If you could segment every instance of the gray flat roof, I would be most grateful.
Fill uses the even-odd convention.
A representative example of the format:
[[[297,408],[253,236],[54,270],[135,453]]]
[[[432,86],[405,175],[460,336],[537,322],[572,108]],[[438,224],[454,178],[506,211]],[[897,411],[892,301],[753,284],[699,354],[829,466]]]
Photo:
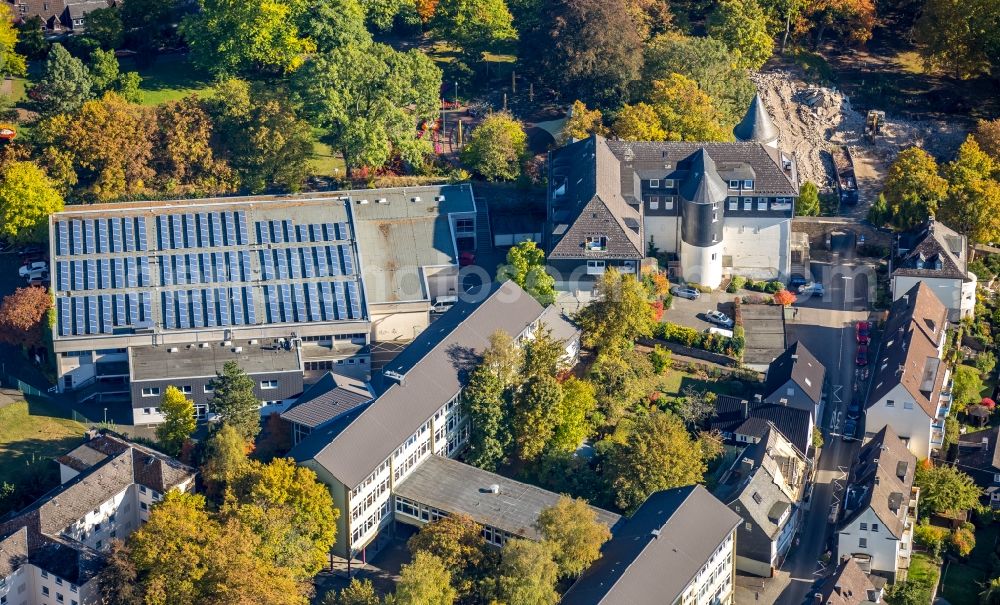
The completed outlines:
[[[537,540],[543,538],[534,526],[540,511],[559,502],[559,494],[501,476],[445,457],[432,455],[417,466],[394,490],[395,495],[449,512],[466,514],[479,524],[491,526],[521,537]],[[599,521],[610,528],[615,526],[622,517],[614,513],[593,507]],[[493,494],[489,488],[494,484],[500,486],[499,494]]]
[[[303,370],[298,350],[294,348],[286,349],[276,345],[269,339],[253,346],[244,341],[233,341],[232,346],[223,346],[215,341],[205,348],[196,343],[186,346],[171,345],[178,351],[171,353],[168,346],[147,346],[129,347],[131,381],[162,380],[199,377],[213,377],[222,372],[226,361],[238,361],[241,368],[249,375]],[[243,350],[238,353],[234,351],[238,346]]]
[[[744,355],[744,364],[769,364],[785,352],[786,348],[783,313],[783,308],[776,305],[742,305],[741,309],[746,337],[746,349]]]

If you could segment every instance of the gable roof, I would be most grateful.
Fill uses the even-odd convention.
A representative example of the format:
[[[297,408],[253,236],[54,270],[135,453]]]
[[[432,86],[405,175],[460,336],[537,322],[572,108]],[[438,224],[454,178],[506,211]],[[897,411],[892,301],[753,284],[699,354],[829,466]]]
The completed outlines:
[[[939,399],[946,372],[944,362],[940,360],[938,345],[945,336],[948,312],[943,303],[924,282],[919,282],[893,303],[883,333],[883,339],[875,365],[872,387],[868,402],[869,407],[880,401],[898,385],[902,385],[930,419],[936,417]],[[925,373],[933,370],[935,374],[929,389],[921,388],[926,386]]]
[[[801,452],[807,452],[811,442],[810,420],[811,412],[802,409],[784,405],[750,401],[742,398],[724,395],[717,395],[715,413],[710,422],[711,429],[728,433],[750,435],[760,438],[764,436],[768,427],[773,426]]]
[[[764,386],[766,399],[772,399],[778,390],[789,381],[793,381],[814,402],[818,404],[822,398],[823,384],[825,377],[825,367],[800,341],[796,341],[771,363],[768,369]]]
[[[619,525],[612,538],[601,550],[601,556],[564,595],[562,602],[566,605],[656,605],[675,602],[719,546],[727,539],[742,519],[699,484],[653,493],[633,515]]]
[[[307,389],[280,417],[285,420],[312,428],[320,426],[372,401],[374,397],[368,386],[362,381],[328,371],[321,379]]]
[[[882,522],[887,531],[898,539],[903,532],[913,484],[917,459],[907,448],[890,426],[885,426],[860,451],[852,471],[851,479],[844,501],[846,515],[845,524],[849,524],[870,508]]]
[[[977,470],[993,473],[1000,472],[1000,450],[997,446],[1000,441],[1000,427],[992,427],[982,430],[964,434],[959,437],[960,454],[956,465]]]
[[[778,140],[779,132],[767,111],[758,92],[752,100],[747,112],[739,124],[733,129],[733,133],[738,140],[745,141],[754,141],[762,143],[772,143]]]
[[[900,235],[898,245],[899,254],[894,264],[893,275],[903,276],[949,278],[968,280],[966,238],[943,224],[932,219],[917,229]]]
[[[877,598],[881,593],[886,580],[877,576],[868,576],[853,557],[845,557],[834,574],[828,577],[826,581],[821,585],[817,593],[821,598],[817,600],[820,605],[866,605],[880,602]]]

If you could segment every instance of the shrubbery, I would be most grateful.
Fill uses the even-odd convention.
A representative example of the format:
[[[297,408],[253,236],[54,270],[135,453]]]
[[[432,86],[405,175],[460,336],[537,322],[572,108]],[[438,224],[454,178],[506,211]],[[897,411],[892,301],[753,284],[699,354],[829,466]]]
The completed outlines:
[[[733,339],[718,334],[702,332],[696,329],[667,322],[663,322],[657,325],[654,332],[656,338],[690,347],[741,359],[745,345],[742,326],[736,326]]]

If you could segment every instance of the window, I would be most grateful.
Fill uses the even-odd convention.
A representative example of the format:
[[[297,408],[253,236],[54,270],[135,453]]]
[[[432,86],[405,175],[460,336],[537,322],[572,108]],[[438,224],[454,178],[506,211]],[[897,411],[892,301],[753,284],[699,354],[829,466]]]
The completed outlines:
[[[56,577],[55,582],[57,586],[62,586],[63,584],[63,582],[62,578]]]
[[[148,504],[144,502],[140,502],[140,508],[145,511],[146,510],[148,510]]]
[[[865,538],[859,538],[859,548],[867,548],[867,539]]]
[[[913,409],[913,402],[911,401],[904,401],[903,406],[904,409]]]
[[[867,531],[868,529],[868,524],[866,523],[860,523],[860,530],[863,531]]]
[[[585,246],[587,250],[594,251],[602,251],[606,249],[607,245],[607,240],[606,236],[588,236],[585,240]]]
[[[74,584],[70,584],[70,591],[74,593],[76,593],[78,590],[77,586]]]
[[[145,486],[141,485],[140,484],[139,489],[140,493],[144,493],[143,494],[147,493],[147,489]]]
[[[892,400],[886,400],[886,407],[890,407],[888,408],[894,407],[894,401]]]
[[[48,596],[50,592],[48,587],[47,586],[43,586],[42,589],[42,593],[44,596]],[[47,577],[47,573],[46,576],[42,576],[45,577]]]
[[[752,202],[752,198],[743,198],[743,210],[746,211],[752,211],[753,207]]]
[[[752,498],[756,504],[761,504],[763,499],[761,495],[757,492],[755,490],[752,495]]]
[[[739,190],[739,180],[730,180],[729,183],[729,189]]]
[[[651,179],[649,182],[649,187],[654,189],[660,187],[660,181],[657,179]]]
[[[878,530],[879,527],[877,523],[874,523],[873,522],[871,531],[876,532],[880,531]]]
[[[49,576],[48,572],[44,570],[42,570],[41,573],[41,577],[44,578],[48,578]]]
[[[180,387],[180,391],[185,394],[191,394],[192,392],[192,386],[190,385],[184,385]]]
[[[663,179],[662,184],[663,188],[673,188],[675,185],[674,179]]]
[[[460,218],[462,219],[457,219],[455,223],[456,227],[456,234],[469,234],[474,233],[475,229],[475,224],[473,219],[469,218]]]
[[[767,198],[758,198],[757,203],[757,211],[767,211],[768,205]]]
[[[665,210],[671,210],[674,206],[674,201],[676,196],[667,196],[663,197],[664,207]]]
[[[203,392],[206,393],[213,393],[214,391],[214,386],[210,384],[206,384],[203,388]]]
[[[752,180],[744,180],[743,183],[743,189],[752,191],[754,187],[754,181]]]
[[[751,522],[746,522],[745,525],[745,530],[748,531],[752,531],[752,526]]]
[[[260,388],[263,390],[278,389],[278,380],[266,380],[260,382]]]
[[[63,593],[56,593],[56,599],[58,603],[62,603],[64,602],[64,598],[62,594]]]
[[[739,201],[737,197],[728,197],[728,209],[731,211],[735,211],[739,209]]]
[[[659,209],[660,199],[658,196],[651,196],[649,199],[649,210],[655,210]]]
[[[1000,484],[1000,473],[994,473],[993,480],[994,483],[996,483]]]
[[[599,260],[591,260],[587,262],[587,275],[599,275],[605,273],[605,261]]]
[[[160,387],[146,387],[141,389],[141,396],[145,397],[160,396]]]
[[[145,415],[149,415],[151,412],[151,408],[143,408],[143,414]]]

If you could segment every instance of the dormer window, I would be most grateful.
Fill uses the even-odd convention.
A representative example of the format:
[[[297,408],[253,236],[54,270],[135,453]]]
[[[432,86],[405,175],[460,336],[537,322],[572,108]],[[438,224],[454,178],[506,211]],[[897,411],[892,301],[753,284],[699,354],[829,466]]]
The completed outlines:
[[[675,186],[675,184],[674,179],[663,179],[662,183],[664,188],[668,188],[668,189],[676,187]]]
[[[606,236],[589,236],[586,238],[585,245],[586,249],[590,251],[604,251],[607,246],[607,240]]]
[[[729,183],[729,189],[738,190],[739,188],[739,184],[740,184],[739,180],[730,180]]]
[[[754,181],[752,180],[744,180],[743,183],[743,189],[751,191],[754,189]]]
[[[660,187],[660,181],[657,179],[651,179],[649,182],[649,187],[655,189]]]

